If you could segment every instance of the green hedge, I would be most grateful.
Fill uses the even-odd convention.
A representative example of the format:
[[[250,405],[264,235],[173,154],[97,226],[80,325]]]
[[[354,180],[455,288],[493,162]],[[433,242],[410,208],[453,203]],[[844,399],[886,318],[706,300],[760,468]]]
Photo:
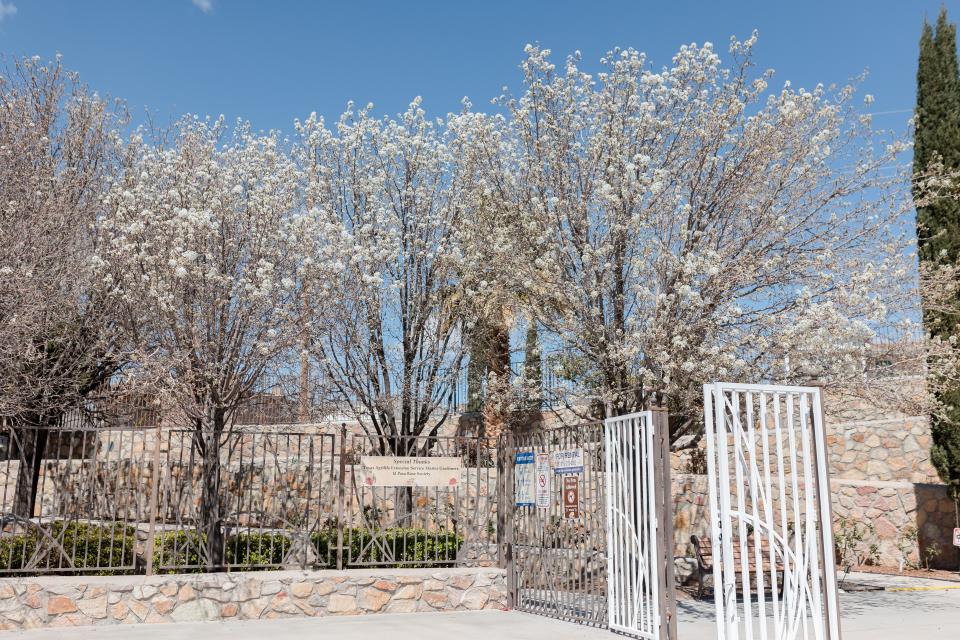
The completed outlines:
[[[226,564],[253,568],[272,565],[281,565],[291,546],[291,541],[286,535],[279,533],[241,533],[229,537],[226,542],[225,555]],[[154,566],[166,573],[203,572],[204,556],[202,551],[206,543],[206,536],[193,530],[166,533],[156,536],[154,555]]]
[[[58,573],[68,573],[79,570],[101,567],[95,571],[83,571],[99,575],[118,575],[134,573],[135,549],[135,528],[118,523],[103,525],[73,522],[67,523],[58,521],[51,524],[47,530],[49,538],[34,528],[25,533],[0,536],[0,570],[7,571],[25,569],[24,575],[40,571],[54,571]],[[63,552],[54,541],[63,547]],[[40,555],[34,557],[39,549]]]
[[[382,562],[388,562],[406,567],[417,567],[428,566],[425,561],[431,561],[433,567],[439,561],[443,564],[454,564],[460,547],[463,543],[463,537],[442,529],[431,531],[420,528],[387,528],[377,535],[378,539],[373,543],[374,534],[370,530],[361,528],[344,529],[343,536],[344,545],[349,547],[349,555],[345,557],[345,565],[349,567]],[[335,562],[336,554],[337,530],[322,530],[312,535],[311,539],[321,561]]]
[[[69,560],[61,556],[59,549],[35,530],[22,534],[0,535],[0,570],[9,575],[11,568],[15,575],[28,575],[40,570],[69,574],[75,570],[100,568],[86,573],[117,575],[136,573],[135,564],[135,528],[118,523],[107,525],[54,522],[49,528],[50,536],[61,542]],[[442,529],[431,531],[420,528],[389,528],[379,533],[375,542],[373,532],[363,527],[344,530],[344,544],[350,548],[344,559],[346,566],[359,566],[385,562],[390,566],[416,567],[427,566],[427,562],[453,565],[464,537]],[[293,545],[288,535],[277,532],[248,532],[229,536],[226,542],[225,563],[235,569],[281,566]],[[194,530],[159,533],[155,538],[153,560],[156,571],[167,573],[203,572],[205,536]],[[336,565],[337,529],[325,529],[312,534],[311,539],[320,565]],[[37,549],[43,549],[43,554],[27,568]]]

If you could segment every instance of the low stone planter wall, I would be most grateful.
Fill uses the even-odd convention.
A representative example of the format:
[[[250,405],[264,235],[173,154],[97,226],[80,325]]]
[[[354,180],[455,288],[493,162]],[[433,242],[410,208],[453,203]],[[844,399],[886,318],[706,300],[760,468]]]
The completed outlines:
[[[391,569],[299,572],[289,571],[180,575],[104,577],[62,576],[0,579],[0,629],[11,630],[50,627],[289,617],[493,609],[506,609],[506,577],[504,571],[488,568],[463,569]]]

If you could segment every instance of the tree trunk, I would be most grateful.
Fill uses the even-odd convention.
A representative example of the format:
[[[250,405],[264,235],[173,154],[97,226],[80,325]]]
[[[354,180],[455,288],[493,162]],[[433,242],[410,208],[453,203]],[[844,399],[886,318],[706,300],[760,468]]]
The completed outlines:
[[[196,434],[203,442],[202,489],[199,519],[201,531],[205,539],[206,566],[209,571],[223,569],[225,561],[225,538],[222,520],[220,486],[220,444],[224,426],[224,411],[218,408],[213,410],[211,423],[207,429]]]
[[[397,527],[414,527],[413,487],[396,487],[394,493],[394,521]],[[418,453],[413,438],[396,437],[393,441],[391,448],[393,455],[400,457],[414,456]]]
[[[396,526],[413,528],[417,525],[414,521],[413,487],[405,486],[396,488],[395,503]]]
[[[33,518],[39,486],[39,476],[48,438],[48,430],[38,426],[18,430],[19,444],[19,460],[15,494],[12,513],[21,518]]]

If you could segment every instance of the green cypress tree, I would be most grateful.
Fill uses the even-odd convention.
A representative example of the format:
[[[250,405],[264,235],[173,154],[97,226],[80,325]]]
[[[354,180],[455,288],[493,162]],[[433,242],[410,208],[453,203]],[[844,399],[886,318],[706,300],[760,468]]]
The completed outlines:
[[[956,42],[956,26],[949,22],[944,7],[939,14],[935,28],[925,21],[921,36],[917,80],[917,99],[914,156],[914,176],[921,177],[932,163],[940,159],[948,170],[960,169],[960,73],[958,69]],[[953,198],[941,198],[917,209],[918,255],[922,261],[955,263],[960,256],[960,202]],[[943,481],[947,483],[955,500],[960,499],[960,388],[941,393],[939,399],[946,408],[945,414],[932,420],[932,436],[931,459]],[[948,337],[959,329],[955,317],[926,311],[923,324],[934,336]]]

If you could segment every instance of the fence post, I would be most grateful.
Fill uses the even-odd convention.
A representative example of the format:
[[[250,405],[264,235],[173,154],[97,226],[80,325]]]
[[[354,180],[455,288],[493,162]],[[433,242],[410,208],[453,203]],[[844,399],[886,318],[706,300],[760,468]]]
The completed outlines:
[[[652,407],[655,454],[655,484],[657,488],[656,511],[658,538],[658,546],[661,550],[659,562],[662,568],[661,592],[663,596],[660,600],[660,615],[661,639],[677,640],[676,598],[673,555],[674,549],[673,496],[671,482],[671,460],[669,426],[669,415],[665,407]]]
[[[160,475],[161,429],[160,419],[158,417],[156,427],[155,440],[153,450],[153,465],[151,475],[151,490],[149,502],[149,514],[147,538],[145,547],[146,563],[146,576],[154,575],[154,558],[159,490]]]
[[[507,606],[511,609],[515,607],[515,573],[513,561],[514,528],[513,523],[513,466],[510,459],[513,448],[513,433],[509,431],[501,434],[498,439],[497,456],[497,533],[498,567],[506,570],[508,591],[507,596]]]
[[[811,434],[814,469],[819,469],[821,452],[826,455],[823,461],[824,475],[826,479],[826,487],[822,486],[819,472],[814,475],[814,489],[820,509],[820,524],[819,565],[825,573],[830,571],[826,563],[833,563],[833,549],[827,549],[823,542],[823,528],[832,531],[833,522],[832,491],[830,484],[829,458],[825,432],[826,426],[826,418],[823,406],[824,386],[816,385],[818,392],[811,399],[820,396],[819,407],[812,401],[809,408],[809,429]],[[830,594],[826,576],[822,576],[821,585],[821,596],[823,600],[823,614],[828,635],[835,626],[837,634],[836,640],[840,640],[841,634],[839,615],[840,610],[838,589],[834,589]],[[819,421],[821,427],[819,431],[815,428]]]
[[[340,432],[340,445],[337,510],[337,569],[342,571],[344,567],[343,548],[344,537],[345,497],[346,482],[345,478],[346,474],[346,438],[347,432],[346,425],[342,422]]]
[[[306,474],[307,478],[307,490],[306,511],[303,523],[301,534],[303,541],[303,556],[301,567],[303,570],[307,570],[311,553],[309,551],[312,544],[311,535],[311,529],[310,506],[313,494],[313,477],[315,469],[314,462],[314,436],[309,434],[308,439],[309,447],[308,462]],[[318,521],[322,502],[318,494],[317,506],[318,516]],[[322,476],[321,478],[319,492],[322,492]],[[315,552],[313,557],[318,557]]]

